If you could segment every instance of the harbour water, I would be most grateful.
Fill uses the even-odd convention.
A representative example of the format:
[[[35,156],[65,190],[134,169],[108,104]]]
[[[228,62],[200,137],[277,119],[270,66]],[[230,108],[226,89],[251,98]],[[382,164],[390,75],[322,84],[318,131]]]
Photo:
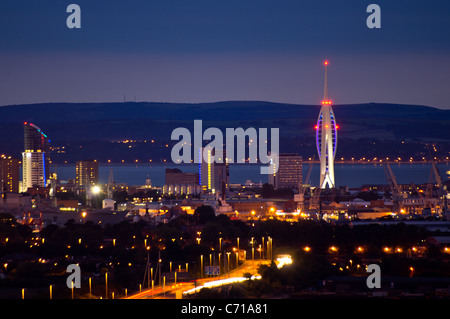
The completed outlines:
[[[145,185],[146,178],[150,178],[153,186],[161,186],[165,183],[165,168],[178,168],[184,172],[198,172],[198,164],[187,165],[165,164],[99,164],[99,183],[107,183],[111,168],[112,170],[115,183],[125,183],[129,185]],[[386,178],[383,166],[379,164],[349,164],[339,163],[335,165],[335,177],[337,186],[359,187],[365,184],[387,184]],[[390,164],[399,184],[404,184],[412,183],[419,184],[428,182],[432,165],[428,163]],[[269,176],[260,174],[260,165],[254,164],[230,164],[230,183],[237,183],[242,184],[249,180],[256,182],[266,183]],[[75,178],[75,165],[58,165],[57,170],[58,178],[62,180],[66,180]],[[437,165],[443,182],[448,179],[446,172],[450,170],[450,163],[441,163]],[[319,178],[319,164],[314,164],[311,173],[311,185],[316,185]],[[303,178],[306,178],[307,172],[309,168],[309,164],[303,164]]]

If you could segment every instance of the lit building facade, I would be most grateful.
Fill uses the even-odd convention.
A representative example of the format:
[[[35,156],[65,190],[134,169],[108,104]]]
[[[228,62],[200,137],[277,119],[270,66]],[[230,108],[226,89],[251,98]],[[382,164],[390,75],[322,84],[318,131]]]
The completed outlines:
[[[76,186],[93,186],[98,184],[98,175],[99,177],[98,162],[95,160],[85,160],[81,161],[76,161]]]
[[[214,149],[206,147],[199,150],[199,181],[203,191],[208,192],[225,194],[228,188],[229,184],[229,167],[226,160],[226,153],[224,150],[223,153],[222,158],[215,158]]]
[[[278,167],[278,171],[269,175],[269,184],[273,185],[275,189],[286,188],[298,188],[302,183],[302,157],[295,153],[283,153],[279,155]]]
[[[23,152],[22,155],[22,167],[23,171],[22,182],[23,192],[27,192],[28,188],[37,187],[46,187],[46,176],[48,176],[46,170],[46,165],[45,152]]]
[[[19,159],[13,158],[10,156],[0,155],[0,188],[1,186],[0,192],[19,193]]]
[[[315,127],[316,131],[316,144],[320,162],[320,188],[327,188],[325,187],[333,188],[337,185],[335,184],[334,165],[334,161],[337,145],[337,131],[338,127],[331,104],[332,104],[328,97],[327,74],[327,69],[328,61],[324,61],[325,69],[324,100],[322,100],[322,104],[317,123]]]
[[[168,185],[199,185],[199,173],[185,173],[178,169],[171,169],[167,168],[169,169],[165,169],[165,184]]]
[[[24,146],[25,150],[22,154],[22,191],[25,192],[30,188],[35,187],[46,187],[49,178],[50,154],[50,141],[45,133],[38,127],[32,123],[24,122]]]
[[[180,170],[175,168],[176,169],[165,169],[165,184],[163,187],[163,193],[171,195],[196,195],[201,193],[201,187],[199,184],[199,173],[185,173]]]

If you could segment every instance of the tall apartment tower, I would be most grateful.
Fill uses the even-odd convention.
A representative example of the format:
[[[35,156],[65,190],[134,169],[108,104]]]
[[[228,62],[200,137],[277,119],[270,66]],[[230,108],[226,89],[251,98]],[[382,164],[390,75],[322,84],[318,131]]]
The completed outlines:
[[[95,160],[85,160],[81,161],[76,161],[76,185],[81,186],[92,186],[98,184],[99,171],[98,168],[98,162]]]
[[[11,192],[15,193],[19,192],[19,159],[13,158],[10,156],[0,155],[0,188],[1,186],[0,192]]]
[[[281,153],[279,156],[279,164],[278,171],[269,175],[269,183],[273,185],[275,189],[286,188],[298,188],[302,183],[302,157],[295,153]]]
[[[214,193],[218,192],[224,195],[229,184],[229,167],[226,160],[226,153],[224,150],[221,158],[214,159],[216,155],[213,149],[207,147],[199,149],[199,181],[203,191],[208,191]]]
[[[324,97],[321,104],[322,104],[317,123],[315,127],[316,131],[316,144],[320,162],[320,178],[319,187],[323,189],[327,187],[331,188],[335,188],[334,161],[337,144],[337,131],[338,127],[332,107],[332,101],[328,99],[327,69],[328,61],[324,61],[325,71]]]
[[[50,141],[45,133],[37,126],[32,123],[24,122],[24,151],[22,154],[22,174],[23,172],[22,191],[26,192],[28,188],[35,187],[46,187],[49,178],[50,152]]]

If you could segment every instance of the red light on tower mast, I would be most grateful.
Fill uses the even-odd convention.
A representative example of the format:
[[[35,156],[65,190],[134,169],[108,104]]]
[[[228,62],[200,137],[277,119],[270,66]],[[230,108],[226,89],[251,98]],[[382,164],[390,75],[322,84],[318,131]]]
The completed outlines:
[[[328,65],[329,61],[328,63],[328,60],[325,60],[324,63],[324,65]]]

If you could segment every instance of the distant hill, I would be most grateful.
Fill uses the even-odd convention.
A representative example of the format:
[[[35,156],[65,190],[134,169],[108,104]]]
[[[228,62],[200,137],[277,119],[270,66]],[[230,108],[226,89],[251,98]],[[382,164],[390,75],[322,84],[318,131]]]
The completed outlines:
[[[0,107],[0,152],[13,154],[18,157],[23,147],[23,121],[30,121],[39,126],[50,138],[53,145],[80,146],[85,145],[95,157],[116,151],[101,149],[113,141],[128,139],[137,140],[156,140],[150,152],[160,158],[166,156],[165,144],[170,142],[170,135],[173,129],[180,126],[192,129],[194,119],[202,119],[204,129],[210,126],[222,128],[231,127],[280,127],[281,147],[284,151],[298,151],[298,147],[305,147],[312,152],[314,143],[314,127],[320,107],[319,105],[305,105],[287,104],[257,101],[226,101],[224,102],[191,104],[185,103],[132,102],[118,103],[53,103],[14,105]],[[377,103],[337,105],[332,106],[339,124],[339,150],[346,150],[346,144],[353,140],[401,141],[405,139],[417,143],[428,141],[450,142],[450,111],[424,106]],[[87,155],[73,149],[53,158],[74,158]],[[143,151],[143,158],[148,157],[148,148]],[[137,144],[133,156],[138,153]]]
[[[191,120],[200,118],[204,120],[230,120],[281,119],[315,117],[320,107],[319,105],[303,105],[278,103],[258,101],[225,101],[212,103],[171,103],[149,102],[99,103],[49,103],[14,105],[0,107],[0,123],[20,122],[26,119],[44,123],[61,121],[70,122],[109,120],[140,119],[163,120]],[[443,110],[426,106],[379,103],[367,103],[368,104],[334,105],[335,113],[343,118],[363,118],[371,116],[375,118],[406,119],[426,119],[431,120],[450,119],[450,110]]]

